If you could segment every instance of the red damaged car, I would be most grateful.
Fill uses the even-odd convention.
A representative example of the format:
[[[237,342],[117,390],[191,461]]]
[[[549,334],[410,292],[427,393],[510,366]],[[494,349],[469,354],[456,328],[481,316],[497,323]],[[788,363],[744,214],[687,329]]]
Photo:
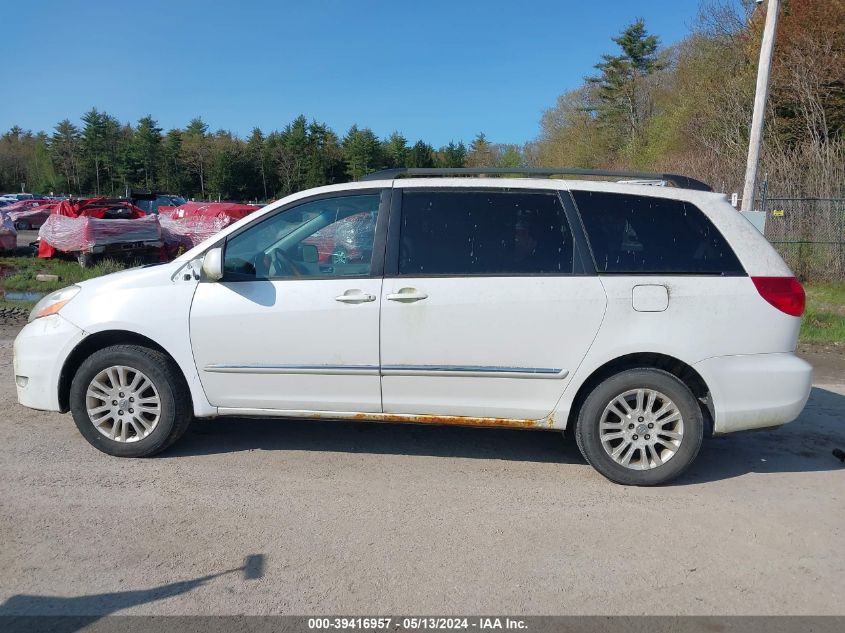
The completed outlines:
[[[375,229],[375,211],[368,211],[356,214],[334,223],[315,233],[303,241],[304,244],[311,244],[317,247],[319,263],[343,264],[368,260],[372,252],[363,250],[361,244],[371,244]]]
[[[158,216],[149,215],[126,199],[93,198],[85,200],[65,200],[57,204],[39,231],[39,243],[38,256],[45,258],[53,257],[57,251],[74,255],[83,267],[90,265],[96,256],[124,259],[159,259],[163,245]]]
[[[39,228],[45,223],[52,210],[59,203],[55,201],[42,199],[26,199],[11,204],[3,208],[3,210],[13,222],[16,229],[21,231]]]

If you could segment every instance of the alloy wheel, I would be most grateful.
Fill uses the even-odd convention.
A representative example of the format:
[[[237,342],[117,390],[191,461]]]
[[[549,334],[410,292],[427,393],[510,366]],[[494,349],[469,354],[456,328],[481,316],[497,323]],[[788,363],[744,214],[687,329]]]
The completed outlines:
[[[86,407],[89,419],[98,431],[111,440],[126,443],[139,441],[150,435],[158,424],[161,414],[161,398],[152,381],[144,374],[138,370],[127,366],[111,366],[100,371],[90,382],[86,394]]]
[[[649,470],[662,465],[672,458],[678,451],[684,438],[684,420],[677,405],[663,393],[652,389],[642,388],[626,391],[613,398],[604,409],[600,418],[599,435],[602,446],[607,453],[617,464],[633,470]]]

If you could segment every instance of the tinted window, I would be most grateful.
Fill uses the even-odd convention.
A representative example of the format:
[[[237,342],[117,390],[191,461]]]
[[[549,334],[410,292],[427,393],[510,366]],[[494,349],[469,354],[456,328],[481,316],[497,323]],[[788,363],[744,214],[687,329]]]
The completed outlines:
[[[572,191],[581,215],[599,272],[616,273],[731,274],[743,274],[744,270],[727,242],[706,216],[694,205],[682,201],[652,197],[598,192]]]
[[[380,199],[380,194],[366,194],[325,199],[306,203],[286,210],[251,226],[227,241],[224,257],[224,270],[229,280],[270,279],[370,275],[371,269],[376,221]]]
[[[403,192],[400,238],[399,273],[403,275],[426,275],[565,274],[573,272],[573,241],[561,204],[556,194],[548,193],[487,191],[468,192],[432,191],[407,191]]]

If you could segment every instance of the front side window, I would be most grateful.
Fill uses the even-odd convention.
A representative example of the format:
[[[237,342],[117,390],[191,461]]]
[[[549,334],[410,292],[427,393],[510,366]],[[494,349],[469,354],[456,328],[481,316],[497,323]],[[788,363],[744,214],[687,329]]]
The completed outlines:
[[[376,222],[380,198],[380,194],[366,194],[331,198],[309,202],[283,211],[253,225],[227,241],[224,258],[224,270],[227,280],[272,279],[286,279],[308,277],[366,276],[371,274]]]
[[[417,191],[407,190],[403,192],[398,271],[400,275],[446,275],[571,274],[573,267],[573,240],[560,200],[556,194],[547,192],[467,191]]]
[[[633,274],[642,273],[725,275],[745,274],[743,268],[725,239],[700,209],[688,202],[671,199],[604,192],[572,191],[585,227],[599,273]]]

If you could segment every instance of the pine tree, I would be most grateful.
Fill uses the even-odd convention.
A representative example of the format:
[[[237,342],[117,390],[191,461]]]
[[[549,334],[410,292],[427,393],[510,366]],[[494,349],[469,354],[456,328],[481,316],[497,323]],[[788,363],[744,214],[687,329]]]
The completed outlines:
[[[487,139],[485,134],[481,131],[471,143],[466,159],[467,166],[474,167],[494,167],[497,163],[497,159],[495,149]]]
[[[586,80],[596,86],[598,102],[593,109],[600,123],[615,130],[622,137],[627,137],[628,145],[633,145],[642,133],[643,126],[649,112],[646,92],[641,86],[644,79],[662,68],[657,52],[659,41],[657,36],[648,34],[645,27],[644,20],[640,18],[624,29],[618,37],[612,39],[621,48],[621,54],[615,55],[604,54],[603,61],[595,66],[601,74]]]
[[[211,153],[211,145],[208,136],[208,126],[198,117],[191,120],[182,137],[180,154],[181,162],[187,167],[187,172],[197,178],[201,197],[205,198],[206,173]]]
[[[420,140],[409,150],[407,157],[407,166],[413,168],[425,168],[434,166],[434,151],[432,147]]]
[[[405,167],[408,153],[407,139],[396,130],[383,142],[382,149],[386,166],[390,168],[394,168]]]
[[[35,192],[52,192],[57,188],[58,182],[48,148],[48,136],[43,132],[39,132],[34,141],[32,152],[27,165],[27,174],[28,182],[31,182],[30,189]]]
[[[354,124],[348,132],[342,143],[347,173],[352,180],[356,180],[380,167],[381,163],[381,148],[378,138],[369,128],[360,129]]]
[[[467,154],[466,148],[463,142],[456,144],[451,140],[449,144],[439,149],[436,158],[438,167],[455,168],[461,168],[465,166]]]
[[[81,154],[81,135],[79,129],[68,119],[64,119],[57,124],[50,140],[49,149],[55,163],[59,165],[65,179],[66,191],[80,193],[79,165]]]
[[[184,177],[182,165],[180,161],[182,142],[182,130],[172,129],[167,132],[164,138],[161,149],[159,163],[159,167],[162,183],[165,191],[172,193],[183,191],[184,181]]]
[[[100,113],[95,107],[81,116],[84,124],[82,132],[82,144],[83,156],[93,170],[93,179],[95,193],[99,196],[101,189],[100,177],[103,155],[105,150],[106,120],[104,113]]]
[[[153,189],[157,182],[157,169],[162,141],[162,130],[150,114],[139,120],[134,136],[132,150],[133,158],[142,166],[144,177],[144,188]]]
[[[260,195],[262,200],[268,200],[267,175],[267,155],[264,135],[259,127],[254,127],[248,140],[247,139],[246,150],[254,174],[260,175],[260,190],[256,187],[251,187],[249,199],[258,199]]]

